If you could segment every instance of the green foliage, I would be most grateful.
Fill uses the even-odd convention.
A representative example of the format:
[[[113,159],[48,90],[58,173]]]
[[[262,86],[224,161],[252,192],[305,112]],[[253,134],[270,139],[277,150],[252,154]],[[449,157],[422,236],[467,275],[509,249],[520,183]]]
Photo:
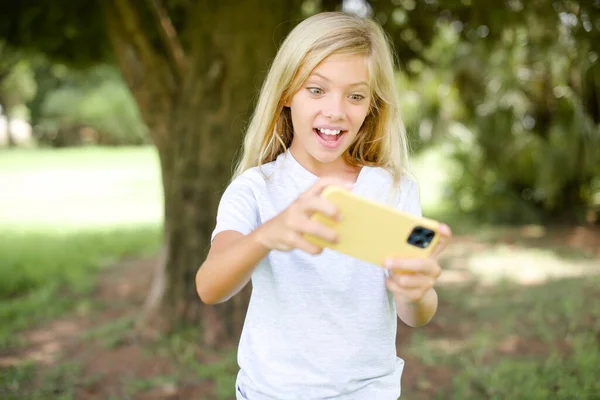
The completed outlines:
[[[479,4],[440,1],[418,6],[412,2],[409,11],[393,11],[404,16],[393,23],[414,33],[395,40],[419,41],[423,21],[428,18],[434,34],[429,38],[425,28],[426,43],[416,56],[404,60],[400,88],[408,130],[417,151],[439,140],[462,172],[454,175],[450,197],[459,211],[474,213],[478,218],[492,221],[531,222],[561,219],[582,222],[587,209],[597,203],[598,189],[594,181],[600,167],[600,110],[597,106],[600,92],[600,65],[596,48],[599,28],[586,22],[590,16],[600,14],[600,6],[583,7],[575,15],[576,3],[543,7],[538,4],[516,2],[505,10],[483,10]],[[415,13],[418,7],[428,7],[439,11],[430,15]]]
[[[52,55],[54,59],[58,61],[69,62],[74,65],[85,66],[110,60],[111,50],[107,35],[101,2],[94,0],[82,2],[59,1],[47,2],[40,2],[33,0],[23,0],[18,2],[1,2],[0,7],[0,36],[14,46],[34,54],[40,52]]]
[[[37,87],[34,79],[34,75],[29,63],[25,60],[20,60],[11,67],[9,72],[0,81],[0,104],[7,108],[1,112],[7,114],[15,114],[19,107],[23,105],[35,96]]]
[[[585,102],[596,101],[584,96],[583,85],[571,82],[573,76],[584,77],[588,74],[597,74],[598,68],[587,61],[589,53],[585,47],[574,49],[569,33],[559,28],[560,34],[557,41],[541,57],[530,45],[532,32],[524,27],[505,32],[510,39],[497,48],[491,58],[485,59],[490,50],[473,45],[470,49],[472,60],[463,62],[458,59],[457,76],[472,81],[479,80],[463,98],[473,112],[471,125],[476,138],[474,148],[458,150],[454,155],[465,167],[465,173],[455,185],[457,198],[471,196],[473,200],[470,206],[488,218],[518,221],[534,220],[545,215],[582,221],[586,206],[592,203],[591,183],[600,161],[600,110],[589,110]],[[480,60],[475,66],[471,65],[474,60]]]
[[[70,70],[63,72],[59,69],[53,73],[67,75],[56,87],[46,92],[41,103],[36,129],[41,133],[42,141],[57,145],[82,144],[82,143],[120,145],[134,145],[149,143],[149,135],[146,127],[142,120],[135,102],[117,70],[109,66],[100,66],[81,72]]]
[[[18,118],[29,119],[29,114],[25,104],[35,96],[37,87],[34,77],[34,73],[29,61],[22,56],[21,52],[7,45],[4,41],[0,39],[0,115],[6,115],[9,119],[14,118]]]
[[[460,98],[460,94],[455,86],[449,85],[440,72],[424,67],[420,61],[413,61],[408,68],[419,73],[412,76],[401,72],[397,73],[397,82],[399,89],[399,95],[403,119],[407,130],[412,148],[416,153],[447,135],[448,127],[465,117],[465,110]]]
[[[587,208],[599,203],[598,174],[600,167],[600,60],[600,4],[596,1],[571,0],[562,2],[547,0],[533,1],[511,0],[499,7],[491,7],[485,2],[450,0],[370,0],[369,4],[373,16],[381,22],[393,41],[402,66],[400,81],[408,128],[415,150],[443,138],[451,156],[462,168],[450,194],[459,210],[493,221],[532,221],[565,219],[571,222],[582,222]],[[148,137],[126,92],[112,77],[84,91],[74,86],[61,85],[47,97],[43,82],[44,101],[38,95],[32,105],[33,120],[41,119],[48,135],[43,137],[55,144],[82,143],[81,136],[92,137],[103,143],[146,143]],[[106,22],[103,17],[101,2],[59,6],[26,1],[0,13],[0,36],[19,49],[35,49],[73,64],[86,65],[110,61]],[[164,3],[185,49],[193,46],[194,35],[189,36],[188,2],[173,0]],[[155,45],[159,44],[157,27],[147,4],[137,0],[144,31]],[[339,2],[310,0],[299,3],[305,16],[324,8],[339,8]]]

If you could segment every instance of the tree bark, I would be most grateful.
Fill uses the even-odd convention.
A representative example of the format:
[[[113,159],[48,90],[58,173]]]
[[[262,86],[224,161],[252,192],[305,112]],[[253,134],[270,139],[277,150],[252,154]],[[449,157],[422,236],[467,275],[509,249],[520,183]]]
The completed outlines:
[[[122,73],[134,96],[158,150],[164,190],[164,243],[144,315],[167,329],[186,323],[203,322],[204,343],[212,345],[236,339],[243,322],[250,288],[225,304],[214,306],[202,306],[195,289],[195,275],[210,246],[210,235],[214,226],[218,202],[233,169],[234,158],[241,145],[243,130],[249,119],[253,102],[275,51],[297,15],[298,0],[198,1],[186,11],[185,29],[180,34],[182,50],[163,49],[173,39],[171,31],[169,36],[144,31],[149,24],[129,2],[114,0],[105,6],[110,35]],[[164,13],[154,10],[155,19],[165,26]],[[162,49],[153,41],[148,37],[163,37]],[[184,73],[179,69],[178,65],[185,65]],[[179,54],[177,64],[173,54]]]
[[[11,148],[16,147],[17,144],[14,138],[15,137],[14,133],[12,129],[12,120],[11,113],[10,111],[5,114],[6,122],[7,143],[7,147]]]
[[[9,148],[16,147],[16,142],[14,138],[14,134],[12,130],[11,124],[12,124],[11,110],[9,110],[7,106],[1,102],[0,103],[0,111],[1,109],[0,115],[4,114],[6,124],[7,146]]]

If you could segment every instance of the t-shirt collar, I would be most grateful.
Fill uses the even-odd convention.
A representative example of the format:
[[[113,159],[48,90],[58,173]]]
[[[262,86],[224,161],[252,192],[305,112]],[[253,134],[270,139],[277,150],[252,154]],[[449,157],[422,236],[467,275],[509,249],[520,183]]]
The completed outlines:
[[[284,157],[283,162],[286,166],[292,170],[296,174],[297,174],[304,179],[316,181],[320,178],[314,174],[300,164],[295,158],[289,148],[284,152],[280,156]],[[363,175],[367,172],[368,166],[363,166],[360,171],[354,186],[355,189],[361,180]]]

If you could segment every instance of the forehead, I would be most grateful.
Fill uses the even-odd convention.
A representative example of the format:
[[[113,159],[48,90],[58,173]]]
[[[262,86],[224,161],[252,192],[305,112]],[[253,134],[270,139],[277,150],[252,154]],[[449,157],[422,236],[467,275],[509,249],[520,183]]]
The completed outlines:
[[[363,82],[368,84],[369,80],[369,73],[367,63],[367,57],[362,55],[350,54],[336,54],[325,58],[311,73],[310,77],[320,77],[335,83],[343,85],[352,84]]]

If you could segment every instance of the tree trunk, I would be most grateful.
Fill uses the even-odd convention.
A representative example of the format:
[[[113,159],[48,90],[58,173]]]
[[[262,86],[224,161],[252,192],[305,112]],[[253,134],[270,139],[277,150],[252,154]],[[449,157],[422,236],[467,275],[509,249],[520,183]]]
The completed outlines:
[[[4,114],[6,124],[7,146],[8,147],[14,147],[17,145],[16,144],[12,130],[11,125],[12,118],[11,117],[11,112],[8,108],[4,102],[0,101],[0,115]]]
[[[235,339],[239,333],[247,305],[249,288],[225,304],[214,306],[203,306],[195,290],[195,275],[210,246],[210,235],[215,224],[215,216],[219,200],[233,169],[234,156],[240,148],[244,127],[249,119],[253,102],[278,45],[290,28],[290,23],[298,14],[289,14],[298,8],[297,0],[202,1],[194,3],[186,13],[185,29],[180,37],[185,58],[181,58],[178,40],[169,34],[169,29],[163,31],[164,51],[156,51],[155,44],[142,29],[149,24],[127,2],[114,0],[106,7],[110,34],[122,72],[150,129],[159,154],[164,190],[164,244],[144,314],[167,329],[186,323],[203,322],[204,342],[210,345]],[[160,19],[164,10],[158,10],[156,16]],[[168,28],[169,21],[162,19]]]
[[[11,148],[16,147],[17,144],[15,139],[15,135],[12,128],[12,121],[11,112],[9,111],[5,113],[6,123],[7,145],[7,147]]]

